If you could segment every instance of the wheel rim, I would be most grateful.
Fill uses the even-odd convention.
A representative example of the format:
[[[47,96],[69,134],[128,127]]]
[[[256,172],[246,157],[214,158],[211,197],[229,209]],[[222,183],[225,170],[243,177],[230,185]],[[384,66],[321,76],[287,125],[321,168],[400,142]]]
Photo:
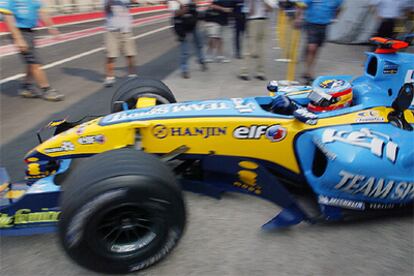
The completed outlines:
[[[151,243],[157,236],[156,224],[150,213],[137,206],[128,205],[114,208],[102,215],[96,225],[96,231],[95,240],[98,246],[105,249],[106,252],[117,255],[122,254],[134,254]]]
[[[156,99],[156,105],[166,104],[170,103],[167,99],[159,95],[152,93],[149,92],[149,93],[138,94],[140,95],[138,97],[134,97],[128,100],[127,99],[128,108],[135,108],[136,103],[138,99],[139,98],[143,97],[154,98]]]

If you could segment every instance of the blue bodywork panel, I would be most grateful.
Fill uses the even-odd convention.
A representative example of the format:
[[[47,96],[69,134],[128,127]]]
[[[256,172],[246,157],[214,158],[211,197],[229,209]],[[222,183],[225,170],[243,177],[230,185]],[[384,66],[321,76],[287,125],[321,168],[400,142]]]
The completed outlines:
[[[306,147],[312,149],[313,154],[299,154],[299,158],[303,172],[310,185],[319,198],[319,202],[357,210],[363,210],[375,207],[390,208],[397,207],[412,203],[414,196],[414,149],[413,145],[414,132],[399,129],[389,124],[359,124],[322,128],[304,133],[297,139],[296,150]],[[315,155],[315,151],[319,151],[320,158],[310,158]]]
[[[60,215],[59,201],[61,190],[59,186],[55,185],[54,180],[54,175],[37,180],[32,186],[25,183],[16,183],[10,184],[8,190],[2,192],[2,193],[23,191],[24,195],[15,199],[9,199],[3,196],[0,200],[0,235],[26,235],[39,234],[53,232],[56,230],[56,224]],[[58,173],[63,173],[70,167],[71,160],[63,160]]]

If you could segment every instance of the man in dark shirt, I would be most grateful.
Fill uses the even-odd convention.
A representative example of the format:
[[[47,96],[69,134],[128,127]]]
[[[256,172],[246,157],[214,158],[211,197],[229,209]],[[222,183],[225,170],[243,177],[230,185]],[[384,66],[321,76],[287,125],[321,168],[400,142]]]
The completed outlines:
[[[206,28],[208,39],[208,47],[207,52],[208,56],[206,59],[207,62],[211,62],[215,61],[224,63],[230,61],[223,54],[223,29],[228,23],[228,16],[232,11],[232,1],[226,0],[214,0],[210,6],[207,12],[206,24]]]
[[[198,31],[197,23],[198,19],[197,5],[195,0],[171,0],[168,2],[169,10],[173,12],[173,16],[174,28],[180,42],[180,66],[182,77],[186,79],[190,78],[189,68],[188,64],[188,60],[190,56],[189,49],[189,36],[192,35],[195,51],[202,71],[206,71],[207,67],[205,64],[205,60],[203,52],[203,45],[201,37]]]

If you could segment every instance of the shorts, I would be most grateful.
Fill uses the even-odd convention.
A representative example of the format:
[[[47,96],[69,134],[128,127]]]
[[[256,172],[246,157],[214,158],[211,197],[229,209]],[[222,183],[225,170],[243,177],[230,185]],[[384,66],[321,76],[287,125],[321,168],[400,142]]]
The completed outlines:
[[[212,38],[222,38],[223,34],[223,26],[215,22],[207,22],[205,25],[207,36],[207,37]]]
[[[134,40],[131,32],[123,33],[116,31],[108,31],[105,35],[106,52],[108,58],[115,58],[119,57],[121,51],[124,56],[136,56],[136,49],[135,45]]]
[[[322,46],[326,39],[327,25],[308,23],[305,26],[305,27],[307,34],[307,43],[310,44],[317,44],[318,46]]]
[[[35,33],[33,30],[29,29],[20,29],[23,38],[28,46],[28,48],[26,52],[20,52],[21,55],[23,59],[26,64],[41,64],[41,63],[37,57],[37,56],[35,48]]]

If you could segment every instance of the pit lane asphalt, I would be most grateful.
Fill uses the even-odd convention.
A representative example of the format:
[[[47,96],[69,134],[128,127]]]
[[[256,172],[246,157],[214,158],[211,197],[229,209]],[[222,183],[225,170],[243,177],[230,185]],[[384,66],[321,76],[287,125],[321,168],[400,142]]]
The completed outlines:
[[[274,233],[267,233],[260,230],[261,225],[276,215],[279,209],[270,203],[249,196],[230,194],[220,201],[197,195],[185,193],[189,214],[187,230],[181,242],[168,258],[156,265],[136,275],[338,275],[413,275],[414,249],[413,218],[401,217],[358,222],[311,226],[303,224],[288,230]],[[52,119],[68,115],[78,118],[84,115],[106,113],[109,109],[109,101],[114,89],[103,89],[101,83],[103,76],[103,53],[97,53],[47,70],[52,84],[66,94],[67,99],[60,103],[51,103],[40,100],[24,100],[16,95],[17,81],[2,85],[1,100],[1,148],[1,166],[7,166],[14,180],[22,176],[23,166],[22,155],[37,144],[35,130]],[[235,60],[230,64],[211,64],[209,72],[198,72],[196,64],[192,64],[192,79],[183,81],[177,70],[177,45],[171,31],[167,30],[137,41],[141,75],[164,79],[176,94],[179,100],[214,98],[222,96],[247,96],[264,94],[264,83],[256,81],[246,82],[237,81],[234,77],[241,62]],[[0,247],[1,275],[98,275],[81,268],[71,262],[60,249],[55,234],[27,237],[2,237]],[[363,56],[360,48],[334,47],[327,45],[319,65],[320,73],[360,73]],[[269,53],[267,70],[281,79],[283,75],[284,67],[271,63],[273,55]],[[64,53],[93,42],[93,37],[74,44],[61,44]],[[6,73],[13,64],[1,62],[2,72]],[[123,60],[119,60],[118,76],[124,75]]]

